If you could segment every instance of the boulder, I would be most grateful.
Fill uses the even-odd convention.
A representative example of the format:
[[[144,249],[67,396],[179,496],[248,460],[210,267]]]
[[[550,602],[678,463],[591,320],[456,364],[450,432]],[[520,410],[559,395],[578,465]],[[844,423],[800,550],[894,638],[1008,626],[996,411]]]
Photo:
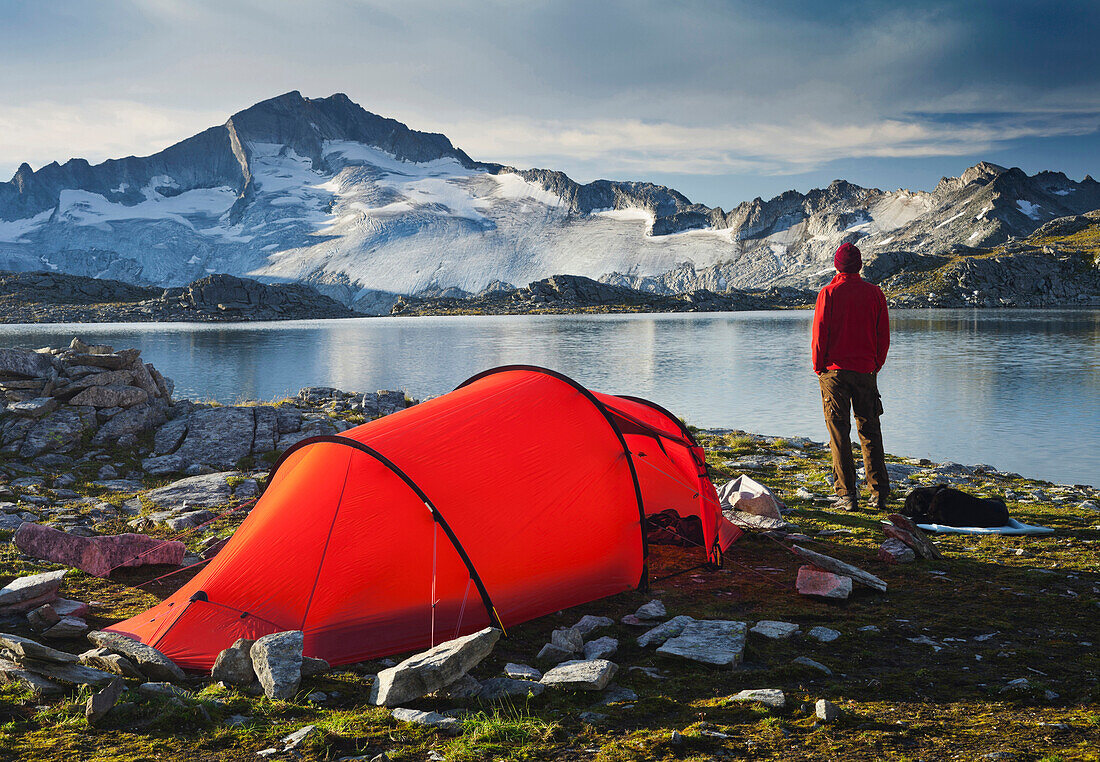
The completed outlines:
[[[658,654],[670,655],[710,664],[732,668],[741,662],[746,641],[747,627],[746,622],[727,620],[697,620],[688,624],[678,636],[668,639],[657,650]]]
[[[381,671],[372,685],[370,701],[377,705],[393,706],[434,692],[456,681],[490,654],[501,634],[500,629],[486,628],[475,633],[443,643],[425,652],[415,655],[393,667]]]
[[[618,669],[617,665],[609,661],[601,659],[594,660],[576,660],[568,661],[558,665],[544,674],[540,681],[544,686],[574,690],[603,690],[614,676]]]
[[[135,435],[159,425],[165,418],[163,404],[159,405],[140,404],[122,411],[103,424],[92,439],[92,445],[101,446],[115,443],[127,435]]]
[[[912,548],[901,540],[893,538],[889,538],[884,541],[880,547],[877,555],[878,559],[890,564],[900,564],[913,562],[916,558],[916,554]]]
[[[302,662],[303,632],[299,630],[270,634],[257,639],[250,649],[250,654],[253,668],[267,697],[271,699],[287,699],[293,697],[300,683]]]
[[[537,660],[556,664],[570,658],[575,653],[550,643],[546,643],[536,656]]]
[[[855,581],[881,592],[886,592],[887,584],[879,578],[856,567],[823,554],[808,550],[797,545],[792,545],[791,549],[797,554],[810,563],[822,569],[851,578]]]
[[[603,616],[585,615],[571,628],[581,633],[582,637],[586,637],[597,629],[610,626],[614,624],[614,620],[608,617]]]
[[[58,570],[17,578],[0,589],[0,613],[10,613],[21,610],[17,607],[23,605],[27,607],[22,610],[29,610],[49,601],[56,597],[58,589],[67,570]],[[40,600],[42,603],[33,603]]]
[[[768,620],[761,620],[748,631],[754,634],[773,640],[788,639],[799,631],[799,625],[780,621]]]
[[[835,641],[841,636],[840,632],[833,629],[821,626],[815,626],[808,632],[808,636],[813,639],[823,643],[829,643]]]
[[[184,680],[184,674],[176,664],[163,654],[154,648],[118,633],[103,631],[91,631],[86,638],[94,645],[102,647],[126,657],[132,661],[142,673],[152,680],[180,681]]]
[[[90,724],[94,724],[100,720],[115,706],[125,687],[122,679],[115,678],[102,689],[91,696],[87,701],[85,707],[85,718]]]
[[[780,509],[784,507],[781,501],[765,486],[757,482],[747,475],[743,474],[722,486],[718,491],[721,507],[724,511],[731,510],[776,519],[781,519]]]
[[[42,633],[42,637],[54,639],[66,639],[79,637],[83,635],[88,631],[89,627],[85,620],[75,617],[63,617],[60,621]]]
[[[42,377],[46,375],[52,367],[51,358],[49,354],[20,349],[6,348],[0,348],[0,372],[29,378]]]
[[[743,690],[736,694],[729,697],[731,701],[738,702],[748,702],[759,703],[774,709],[783,709],[786,704],[786,700],[784,692],[779,689],[766,688],[768,689],[757,689]]]
[[[149,396],[146,391],[136,386],[111,384],[100,386],[91,386],[80,392],[69,401],[71,405],[85,405],[97,408],[110,408],[114,407],[129,408],[149,401]]]
[[[255,641],[244,639],[238,639],[231,647],[220,652],[216,659],[211,672],[211,679],[215,681],[221,681],[231,685],[243,687],[250,685],[256,678],[250,654],[250,650]]]
[[[542,678],[542,673],[536,668],[523,664],[507,663],[504,668],[504,673],[508,678],[537,681]]]
[[[157,429],[154,435],[153,449],[155,454],[164,455],[174,452],[183,441],[188,429],[187,422],[187,417],[181,417],[166,422]]]
[[[642,647],[653,645],[661,645],[670,638],[679,635],[689,623],[694,622],[695,618],[685,615],[679,615],[647,631],[636,639],[637,644]]]
[[[584,644],[583,649],[585,660],[608,659],[616,653],[619,645],[618,640],[605,636]]]
[[[847,599],[851,593],[853,586],[852,579],[846,576],[842,576],[810,566],[804,565],[799,568],[796,581],[796,586],[798,593],[831,599]]]
[[[824,699],[819,699],[815,704],[815,714],[818,720],[828,723],[834,722],[839,717],[840,713],[839,709],[835,704]]]
[[[556,629],[551,634],[551,644],[564,651],[571,654],[577,653],[582,651],[584,647],[584,640],[582,635],[578,630],[571,629]]]
[[[21,525],[13,539],[14,544],[25,553],[33,557],[73,566],[97,577],[107,577],[114,568],[159,564],[180,565],[185,551],[184,543],[177,541],[166,541],[140,534],[131,534],[82,537],[42,525],[28,522]]]

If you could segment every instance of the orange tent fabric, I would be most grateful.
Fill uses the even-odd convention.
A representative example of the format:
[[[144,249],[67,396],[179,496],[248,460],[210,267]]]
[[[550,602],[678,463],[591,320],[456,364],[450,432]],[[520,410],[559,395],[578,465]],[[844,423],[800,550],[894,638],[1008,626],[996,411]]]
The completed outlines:
[[[305,654],[341,664],[418,649],[491,625],[505,627],[645,584],[647,499],[657,511],[670,508],[702,518],[711,555],[734,540],[738,531],[721,530],[717,499],[690,434],[671,415],[646,402],[592,393],[559,373],[529,366],[510,366],[480,374],[448,394],[334,436],[308,438],[288,450],[274,467],[267,490],[224,548],[188,584],[160,604],[110,628],[158,648],[183,667],[209,670],[219,652],[237,640],[285,630],[304,630]]]

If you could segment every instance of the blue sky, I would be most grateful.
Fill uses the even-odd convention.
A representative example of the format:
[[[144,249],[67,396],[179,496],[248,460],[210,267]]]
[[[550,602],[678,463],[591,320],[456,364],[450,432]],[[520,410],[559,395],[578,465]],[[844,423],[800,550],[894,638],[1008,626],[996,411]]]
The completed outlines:
[[[319,0],[299,3],[271,0],[0,1],[0,176],[9,177],[23,160],[35,167],[79,155],[92,161],[160,150],[260,100],[294,89],[312,98],[343,92],[370,111],[401,120],[416,129],[443,132],[476,159],[559,169],[582,181],[600,178],[647,180],[672,185],[696,201],[728,208],[745,199],[822,186],[839,177],[867,186],[925,188],[983,159],[1028,170],[1055,169],[1078,180],[1100,167],[1100,3],[1081,0],[1055,2],[961,2],[643,0],[629,1],[449,0]]]

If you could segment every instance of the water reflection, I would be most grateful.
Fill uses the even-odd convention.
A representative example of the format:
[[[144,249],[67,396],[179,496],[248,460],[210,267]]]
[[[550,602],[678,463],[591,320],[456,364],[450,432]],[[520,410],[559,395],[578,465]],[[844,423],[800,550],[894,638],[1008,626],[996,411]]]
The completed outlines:
[[[699,426],[736,428],[788,436],[826,437],[816,382],[809,365],[810,314],[804,311],[692,315],[510,316],[456,318],[390,318],[241,325],[152,324],[0,326],[0,346],[58,346],[78,334],[86,341],[141,347],[144,357],[177,381],[177,395],[228,402],[249,399],[271,400],[294,394],[301,386],[320,385],[359,390],[403,388],[416,396],[442,394],[486,367],[518,363],[553,367],[598,390],[649,397]],[[1097,483],[1100,422],[1100,311],[1026,311],[910,310],[892,315],[893,347],[880,381],[885,409],[884,427],[887,451],[972,463],[981,462],[1059,481]]]

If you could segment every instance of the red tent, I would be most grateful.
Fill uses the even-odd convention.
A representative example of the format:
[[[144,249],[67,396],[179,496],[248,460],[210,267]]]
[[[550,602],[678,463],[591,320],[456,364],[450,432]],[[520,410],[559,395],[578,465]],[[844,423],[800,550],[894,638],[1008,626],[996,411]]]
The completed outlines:
[[[509,366],[479,374],[450,393],[337,435],[308,438],[286,451],[274,467],[266,491],[227,545],[185,586],[154,608],[109,628],[156,647],[183,667],[209,669],[219,652],[237,640],[285,630],[304,630],[306,654],[342,664],[418,649],[491,625],[505,627],[645,584],[645,515],[669,510],[700,521],[708,557],[714,562],[740,532],[721,517],[716,492],[706,475],[702,452],[687,429],[666,410],[643,400],[593,393],[559,373],[529,366]]]

